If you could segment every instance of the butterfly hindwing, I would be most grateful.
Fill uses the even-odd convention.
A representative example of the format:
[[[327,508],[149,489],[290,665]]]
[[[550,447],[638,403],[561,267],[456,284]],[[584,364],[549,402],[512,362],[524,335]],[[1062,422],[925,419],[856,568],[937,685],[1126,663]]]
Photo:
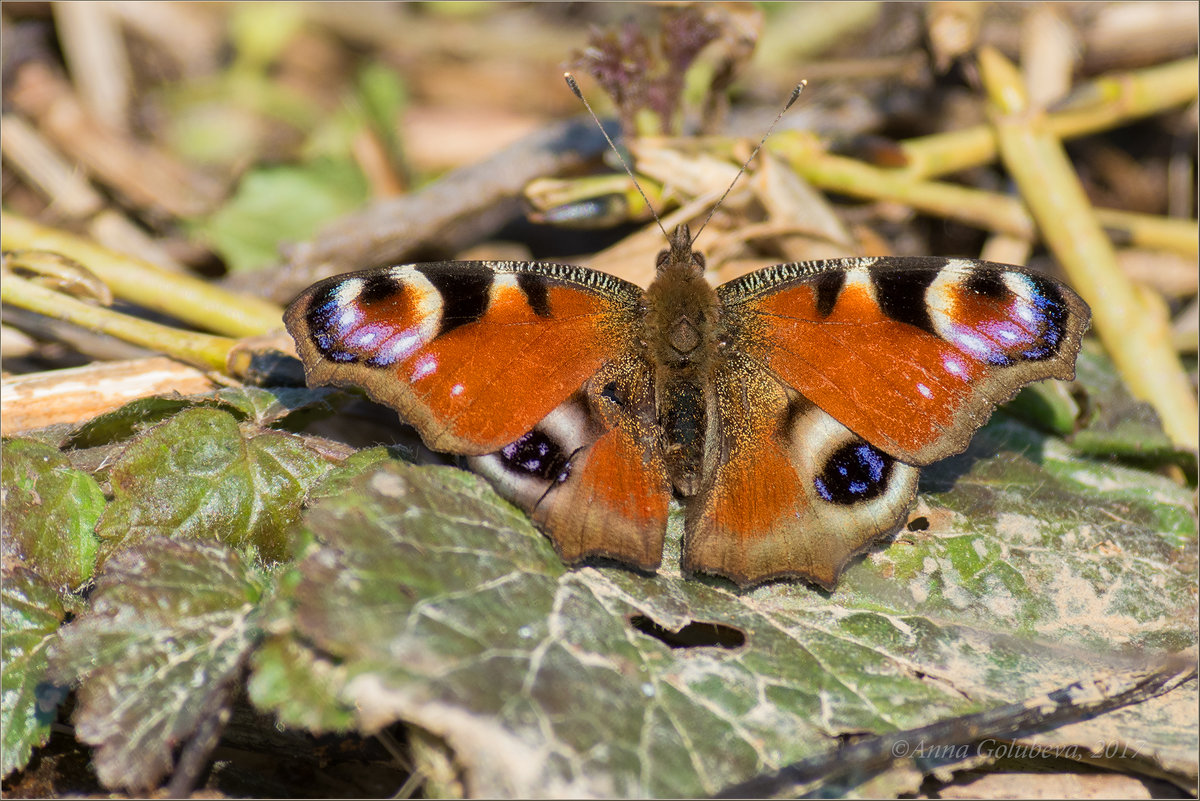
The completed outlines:
[[[877,539],[898,529],[915,494],[918,471],[866,443],[809,401],[784,386],[757,363],[745,356],[734,356],[716,378],[723,455],[706,488],[689,505],[685,531],[684,570],[721,574],[744,586],[779,577],[802,577],[831,589],[846,563]]]
[[[905,463],[921,466],[961,451],[997,405],[1011,397],[1022,385],[1044,378],[1072,379],[1075,359],[1090,316],[1086,305],[1068,288],[1048,278],[1010,266],[978,261],[891,258],[842,260],[779,265],[730,282],[717,289],[732,332],[731,343],[870,444]]]
[[[431,448],[449,453],[482,454],[496,451],[523,436],[575,392],[606,363],[627,350],[635,329],[642,290],[614,277],[570,266],[519,262],[444,262],[383,268],[338,276],[309,287],[289,308],[284,319],[307,371],[309,385],[330,384],[362,386],[373,399],[397,409]]]
[[[606,365],[585,387],[517,441],[495,453],[468,460],[472,469],[488,478],[501,494],[527,511],[538,525],[548,532],[563,561],[573,563],[592,557],[608,557],[648,570],[656,570],[661,561],[670,495],[654,414],[649,366],[641,359],[626,357]]]

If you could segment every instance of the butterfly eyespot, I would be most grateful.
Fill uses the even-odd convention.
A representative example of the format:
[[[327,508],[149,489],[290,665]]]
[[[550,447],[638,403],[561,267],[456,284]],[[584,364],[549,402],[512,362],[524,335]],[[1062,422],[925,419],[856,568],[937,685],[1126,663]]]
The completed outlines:
[[[846,444],[833,453],[827,460],[821,472],[812,480],[819,495],[828,502],[841,505],[855,504],[878,497],[886,491],[895,460],[874,447],[860,441]]]
[[[402,284],[389,274],[379,274],[363,280],[361,289],[358,294],[357,301],[364,306],[370,306],[379,302],[393,298],[402,292]]]
[[[568,456],[558,444],[543,432],[535,429],[499,451],[500,461],[509,471],[559,483],[566,481],[570,474],[570,464]]]
[[[996,272],[980,271],[969,276],[966,280],[964,285],[965,289],[979,296],[995,299],[1007,298],[1011,293],[1005,283],[1002,275]]]

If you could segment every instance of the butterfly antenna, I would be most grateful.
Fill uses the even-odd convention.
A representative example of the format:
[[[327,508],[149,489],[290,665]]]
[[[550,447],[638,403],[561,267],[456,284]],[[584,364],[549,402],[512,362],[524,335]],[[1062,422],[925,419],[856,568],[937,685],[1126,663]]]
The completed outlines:
[[[700,227],[692,238],[692,244],[696,241],[715,213],[746,170],[749,164],[755,157],[784,115],[796,101],[807,84],[807,80],[803,80],[794,87],[790,97],[776,117],[728,187],[714,205]]]
[[[596,123],[598,127],[625,170],[633,182],[639,193],[643,198],[665,238],[670,239],[657,213],[630,167],[611,138],[605,130],[603,125],[582,93],[573,75],[569,72],[565,72],[564,77],[570,89],[583,104]]]

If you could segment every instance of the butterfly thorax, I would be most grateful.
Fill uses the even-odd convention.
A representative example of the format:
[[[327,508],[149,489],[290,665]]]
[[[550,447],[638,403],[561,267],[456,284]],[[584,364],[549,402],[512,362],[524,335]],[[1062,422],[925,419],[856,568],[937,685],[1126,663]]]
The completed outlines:
[[[706,444],[714,433],[709,428],[717,422],[711,376],[722,358],[720,304],[715,291],[704,277],[704,257],[691,249],[689,228],[680,225],[670,239],[670,248],[659,254],[656,278],[647,291],[644,336],[647,354],[655,370],[655,402],[658,421],[661,427],[667,471],[674,487],[683,497],[695,494],[704,483]]]

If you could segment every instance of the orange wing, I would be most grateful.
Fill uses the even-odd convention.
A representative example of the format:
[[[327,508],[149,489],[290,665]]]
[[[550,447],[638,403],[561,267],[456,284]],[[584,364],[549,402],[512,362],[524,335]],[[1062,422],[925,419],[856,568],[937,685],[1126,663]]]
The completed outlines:
[[[286,311],[285,322],[305,366],[309,384],[361,385],[374,400],[393,407],[417,429],[429,447],[444,452],[478,455],[496,451],[517,440],[585,384],[599,369],[629,348],[643,291],[636,286],[604,274],[571,266],[514,262],[445,262],[376,269],[335,277],[308,288]]]
[[[716,378],[722,442],[727,452],[705,489],[688,503],[685,531],[683,569],[718,574],[745,586],[775,578],[800,577],[832,590],[846,564],[875,540],[898,529],[916,492],[918,469],[895,460],[863,441],[819,408],[783,386],[760,365],[745,356],[734,356]]]
[[[472,469],[489,479],[498,492],[526,510],[537,524],[547,531],[564,562],[575,563],[595,556],[615,559],[652,571],[660,565],[667,522],[670,493],[654,411],[650,366],[633,355],[608,364],[580,391],[519,439],[497,452],[468,460]]]
[[[1048,377],[1069,379],[1091,312],[1073,291],[1053,280],[1015,267],[976,261],[889,258],[844,260],[778,265],[719,287],[733,348],[747,354],[773,374],[873,446],[906,463],[921,466],[964,450],[973,432],[985,423],[996,405],[1010,398],[1022,385]]]

